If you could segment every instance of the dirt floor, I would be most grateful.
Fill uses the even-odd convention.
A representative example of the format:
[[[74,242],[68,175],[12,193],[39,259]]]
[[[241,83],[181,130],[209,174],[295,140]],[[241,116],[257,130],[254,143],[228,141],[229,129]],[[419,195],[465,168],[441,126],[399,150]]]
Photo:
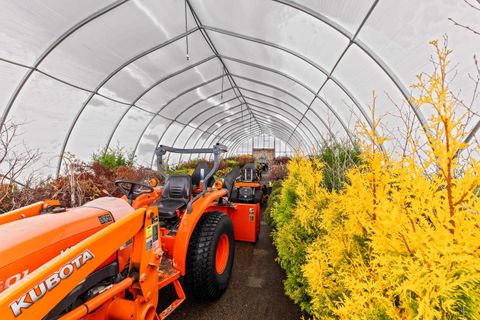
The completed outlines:
[[[236,242],[233,272],[229,287],[220,300],[212,303],[203,303],[187,299],[182,306],[168,318],[172,320],[189,319],[202,320],[213,319],[229,320],[264,319],[300,319],[301,314],[297,306],[285,295],[282,282],[285,276],[284,272],[274,260],[276,255],[270,235],[270,227],[262,220],[260,236],[257,244]]]

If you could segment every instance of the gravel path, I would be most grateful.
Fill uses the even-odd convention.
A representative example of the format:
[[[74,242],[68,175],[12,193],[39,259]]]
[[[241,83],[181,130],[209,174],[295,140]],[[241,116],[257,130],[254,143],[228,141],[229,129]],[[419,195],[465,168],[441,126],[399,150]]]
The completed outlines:
[[[284,293],[282,282],[285,276],[284,272],[274,260],[276,255],[270,235],[270,227],[262,220],[259,241],[255,245],[248,243],[236,242],[234,265],[231,281],[228,289],[218,301],[210,303],[198,302],[187,298],[183,305],[170,316],[169,320],[191,319],[200,320],[215,319],[223,320],[272,319],[300,319],[301,314],[298,308]]]

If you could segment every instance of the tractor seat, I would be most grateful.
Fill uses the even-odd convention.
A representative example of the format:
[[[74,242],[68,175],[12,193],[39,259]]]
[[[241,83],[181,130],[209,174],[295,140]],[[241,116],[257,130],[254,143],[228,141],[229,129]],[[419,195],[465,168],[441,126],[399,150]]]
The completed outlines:
[[[256,167],[254,163],[246,163],[241,170],[242,177],[242,181],[247,182],[252,182],[257,180],[256,177]]]
[[[159,215],[160,219],[172,219],[177,218],[176,211],[184,209],[190,200],[192,190],[191,179],[190,175],[172,175],[168,177],[165,183],[164,190],[161,199],[154,203],[158,208]]]
[[[200,185],[200,183],[205,183],[209,187],[213,186],[214,181],[213,177],[209,177],[209,181],[205,182],[204,180],[206,176],[210,171],[211,169],[208,163],[206,162],[202,162],[198,163],[191,177],[192,183],[193,188],[198,188]]]

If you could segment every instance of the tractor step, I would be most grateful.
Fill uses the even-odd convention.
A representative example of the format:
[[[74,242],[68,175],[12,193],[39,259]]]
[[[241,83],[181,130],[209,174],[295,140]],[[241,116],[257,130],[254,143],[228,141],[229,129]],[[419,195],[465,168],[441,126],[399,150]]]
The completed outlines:
[[[173,261],[170,257],[163,256],[158,270],[158,288],[159,290],[170,284],[173,284],[177,297],[170,305],[159,314],[159,319],[165,319],[176,309],[184,302],[186,296],[179,280],[180,276],[180,272],[173,267]]]
[[[173,267],[173,260],[167,256],[163,256],[159,265],[158,270],[158,286],[159,290],[176,280],[180,278],[180,272]]]

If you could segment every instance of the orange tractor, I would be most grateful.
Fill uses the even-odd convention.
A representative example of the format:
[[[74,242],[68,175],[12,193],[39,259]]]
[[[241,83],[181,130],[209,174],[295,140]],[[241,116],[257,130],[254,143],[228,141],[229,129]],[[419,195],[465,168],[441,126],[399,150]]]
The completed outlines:
[[[268,193],[266,185],[262,185],[260,181],[256,166],[254,163],[247,163],[242,167],[240,176],[235,183],[231,199],[236,202],[262,205],[265,203],[268,196]]]
[[[212,170],[198,169],[194,175],[167,175],[164,185],[148,184],[125,180],[115,182],[124,195],[122,198],[102,197],[76,208],[62,208],[57,201],[43,201],[0,216],[0,316],[1,320],[14,319],[42,320],[59,319],[74,319],[95,320],[99,319],[140,320],[164,319],[184,301],[186,296],[180,279],[182,279],[189,295],[210,300],[217,299],[227,288],[232,270],[235,240],[251,241],[259,235],[255,226],[260,213],[257,206],[233,203],[230,198],[239,169],[235,169],[221,181],[213,181],[214,174],[218,169],[220,156],[227,148],[218,144],[210,149],[177,149],[161,146],[156,149],[159,168],[163,168],[162,157],[167,152],[192,153],[214,153],[214,164]],[[172,303],[159,294],[159,290],[170,285],[175,289],[176,297]],[[169,305],[163,310],[157,310],[164,304]]]

